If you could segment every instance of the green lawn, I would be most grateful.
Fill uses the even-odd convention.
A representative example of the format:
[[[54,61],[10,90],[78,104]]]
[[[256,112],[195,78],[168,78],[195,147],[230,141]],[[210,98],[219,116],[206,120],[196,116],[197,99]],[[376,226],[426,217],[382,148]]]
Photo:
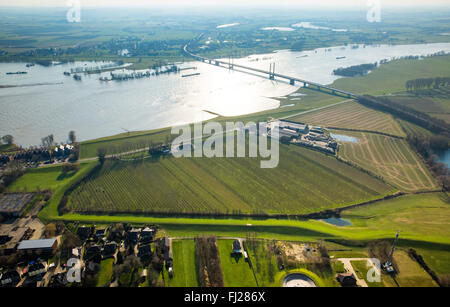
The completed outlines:
[[[234,240],[218,240],[220,259],[222,267],[224,278],[224,282],[226,287],[256,287],[257,285],[255,278],[253,274],[252,270],[249,265],[245,260],[243,256],[239,257],[231,256],[232,244]]]
[[[62,173],[61,166],[48,166],[50,167],[45,167],[30,169],[26,172],[26,174],[11,184],[8,188],[12,192],[25,190],[32,191],[39,189],[43,190],[48,189],[54,190],[65,184],[73,179],[77,172],[72,172],[65,174]],[[81,164],[80,171],[82,171],[86,166],[85,164]]]
[[[346,210],[342,213],[342,217],[346,218],[351,220],[355,228],[365,228],[369,230],[384,229],[401,230],[400,238],[413,233],[419,234],[426,236],[433,234],[439,235],[443,237],[450,237],[450,204],[448,196],[443,193],[428,193],[430,194],[408,195],[380,202],[367,206]]]
[[[166,286],[175,287],[197,287],[198,285],[197,273],[195,261],[195,256],[194,241],[188,239],[184,240],[173,240],[172,243],[173,255],[174,259],[173,264],[174,276],[170,279],[166,271],[164,275],[165,276]]]
[[[45,222],[58,216],[58,206],[66,190],[72,185],[86,176],[97,164],[96,162],[90,162],[88,163],[80,163],[80,168],[76,173],[61,180],[57,180],[61,175],[59,167],[40,168],[31,170],[29,171],[17,181],[13,183],[13,188],[15,185],[17,189],[22,189],[27,184],[34,184],[37,189],[38,182],[40,188],[43,189],[50,188],[52,191],[52,196],[43,209],[39,213],[39,218]],[[41,184],[41,180],[47,184],[43,186]]]
[[[114,259],[110,258],[109,259],[103,260],[101,262],[101,267],[98,276],[97,287],[100,287],[111,281],[113,272],[113,265]]]

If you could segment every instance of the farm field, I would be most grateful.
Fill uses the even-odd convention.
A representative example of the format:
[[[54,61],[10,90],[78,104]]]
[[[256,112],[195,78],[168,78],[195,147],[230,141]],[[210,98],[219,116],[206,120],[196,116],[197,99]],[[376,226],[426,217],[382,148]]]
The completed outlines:
[[[450,88],[442,88],[438,89],[429,90],[429,95],[417,94],[419,95],[398,96],[390,97],[388,98],[394,102],[427,114],[432,117],[434,117],[443,120],[447,123],[450,123]]]
[[[400,126],[390,114],[385,113],[368,108],[356,102],[350,101],[335,106],[290,118],[290,120],[326,127],[340,128],[360,130],[380,132],[398,136],[405,136],[405,134]]]
[[[290,214],[299,214],[315,212],[380,197],[392,192],[393,188],[373,177],[332,157],[297,146],[280,145],[280,163],[276,169],[261,169],[258,159],[246,158],[164,158],[157,161],[141,161],[133,162],[107,161],[99,171],[82,182],[71,194],[67,209],[74,212],[97,213],[131,213],[196,213],[273,214],[277,213]]]
[[[197,287],[198,285],[197,273],[196,268],[195,259],[194,240],[184,239],[182,240],[172,240],[172,246],[174,259],[173,266],[174,274],[173,278],[169,278],[167,273],[165,276],[166,286],[173,287]]]
[[[386,181],[402,191],[407,192],[424,191],[438,189],[438,185],[424,164],[419,159],[409,146],[405,140],[369,133],[349,132],[345,132],[346,135],[352,136],[358,139],[358,143],[347,142],[343,142],[339,149],[339,156],[344,159],[353,163],[380,176]]]
[[[397,119],[402,128],[408,136],[413,136],[424,137],[431,136],[434,134],[428,130],[410,122],[404,120],[398,119]]]
[[[243,256],[237,257],[231,255],[232,246],[233,240],[218,240],[218,244],[220,256],[220,259],[222,267],[225,287],[256,287],[257,285],[253,272],[249,265],[245,260]]]

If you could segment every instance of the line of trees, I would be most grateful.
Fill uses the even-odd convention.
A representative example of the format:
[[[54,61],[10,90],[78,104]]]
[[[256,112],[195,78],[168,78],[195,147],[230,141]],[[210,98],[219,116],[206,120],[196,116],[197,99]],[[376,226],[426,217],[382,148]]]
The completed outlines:
[[[406,90],[409,91],[415,91],[419,89],[424,89],[437,88],[447,86],[450,84],[450,77],[436,77],[434,78],[420,78],[406,81],[405,86]]]
[[[429,168],[436,178],[439,183],[441,184],[444,191],[450,191],[450,171],[444,163],[438,162],[438,158],[435,154],[435,152],[443,152],[449,149],[450,138],[442,135],[434,136],[412,135],[408,135],[407,140],[408,142],[415,151],[422,156]]]
[[[414,109],[404,105],[399,104],[385,97],[374,97],[369,95],[366,95],[358,97],[358,102],[365,106],[386,112],[422,127],[432,132],[437,134],[441,134],[445,136],[450,136],[450,125],[443,120],[432,117],[427,114]]]
[[[219,252],[217,242],[217,238],[214,236],[207,237],[206,235],[201,237],[197,237],[194,239],[195,245],[195,250],[198,273],[199,279],[199,283],[201,287],[224,287],[223,273],[220,261]]]

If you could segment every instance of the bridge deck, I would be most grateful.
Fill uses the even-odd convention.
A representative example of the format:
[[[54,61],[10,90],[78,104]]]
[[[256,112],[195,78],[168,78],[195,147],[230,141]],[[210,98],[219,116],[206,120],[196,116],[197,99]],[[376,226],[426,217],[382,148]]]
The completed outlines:
[[[219,60],[211,59],[197,55],[193,54],[187,49],[189,45],[185,45],[184,50],[188,55],[200,61],[208,63],[212,65],[224,65],[228,66],[232,69],[236,67],[247,70],[264,74],[271,76],[276,77],[287,80],[291,82],[298,82],[302,83],[306,86],[315,86],[318,90],[325,89],[330,90],[332,95],[339,94],[344,95],[350,98],[355,98],[359,97],[356,94],[346,91],[334,88],[324,85],[318,83],[312,82],[298,78],[289,76],[260,69],[238,64],[231,63]]]

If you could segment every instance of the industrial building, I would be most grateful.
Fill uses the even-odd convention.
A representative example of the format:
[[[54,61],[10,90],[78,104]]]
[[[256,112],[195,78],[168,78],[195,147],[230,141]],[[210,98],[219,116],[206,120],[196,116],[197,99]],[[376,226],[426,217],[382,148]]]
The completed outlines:
[[[21,241],[17,247],[17,250],[32,253],[51,254],[56,251],[57,245],[57,240],[54,238],[50,239],[28,240]]]

